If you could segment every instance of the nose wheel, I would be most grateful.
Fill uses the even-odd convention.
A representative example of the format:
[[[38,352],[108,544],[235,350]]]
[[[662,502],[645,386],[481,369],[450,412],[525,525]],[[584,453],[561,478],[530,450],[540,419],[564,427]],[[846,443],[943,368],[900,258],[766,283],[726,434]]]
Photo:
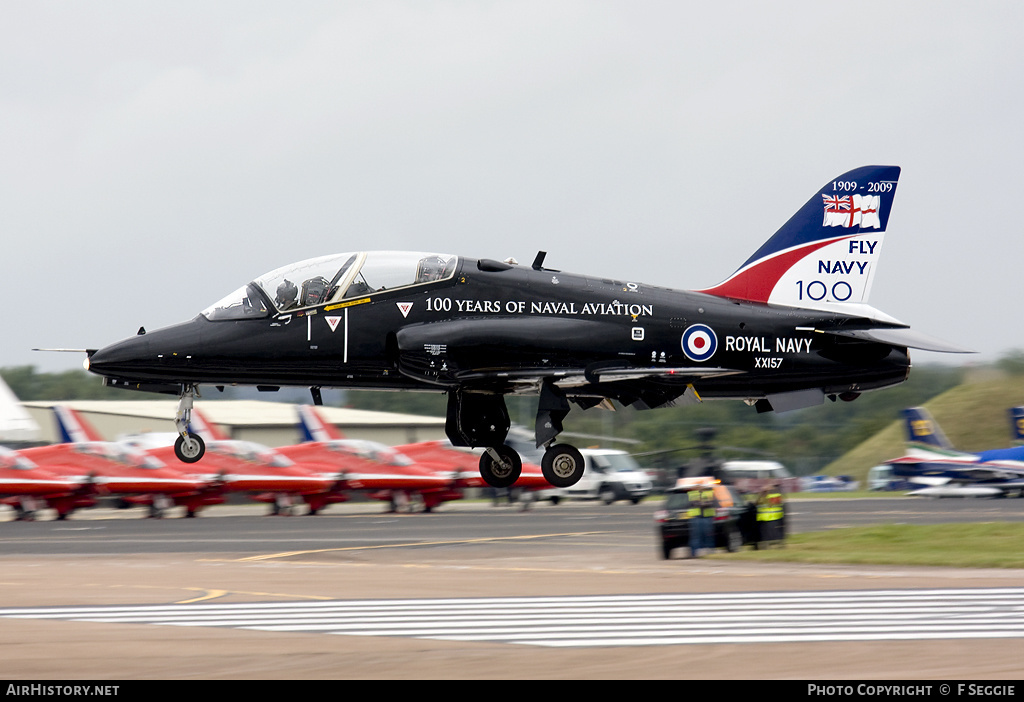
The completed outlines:
[[[584,470],[584,458],[579,450],[569,444],[557,444],[547,449],[541,461],[542,472],[545,479],[554,487],[563,488],[569,487],[577,483],[582,477]]]
[[[187,432],[183,435],[179,435],[175,442],[174,449],[176,457],[181,461],[185,463],[194,463],[200,460],[203,456],[205,452],[205,444],[201,436]]]
[[[500,445],[496,447],[488,447],[482,455],[479,464],[481,476],[488,485],[497,488],[507,488],[514,484],[521,475],[522,467],[522,459],[516,451],[507,445]]]
[[[191,384],[182,386],[182,391],[175,417],[175,425],[179,435],[175,442],[174,448],[176,457],[184,463],[194,463],[200,460],[205,452],[205,443],[199,435],[188,431],[194,399],[196,393],[195,386]]]

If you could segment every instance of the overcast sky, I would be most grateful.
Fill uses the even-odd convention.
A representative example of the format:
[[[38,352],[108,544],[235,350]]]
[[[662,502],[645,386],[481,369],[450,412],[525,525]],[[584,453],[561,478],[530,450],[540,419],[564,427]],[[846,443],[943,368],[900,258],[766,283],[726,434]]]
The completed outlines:
[[[80,366],[81,356],[32,352],[31,347],[94,347],[188,318],[255,276],[292,261],[329,253],[367,249],[414,249],[529,262],[543,248],[549,267],[685,289],[707,287],[727,277],[826,182],[856,166],[891,163],[903,169],[870,303],[915,329],[982,352],[973,358],[914,353],[917,362],[991,360],[1024,344],[1017,294],[1021,294],[1024,99],[1024,2],[681,2],[619,1],[403,2],[112,1],[68,2],[0,0],[0,211],[2,284],[7,304],[0,367],[31,364],[46,372]]]

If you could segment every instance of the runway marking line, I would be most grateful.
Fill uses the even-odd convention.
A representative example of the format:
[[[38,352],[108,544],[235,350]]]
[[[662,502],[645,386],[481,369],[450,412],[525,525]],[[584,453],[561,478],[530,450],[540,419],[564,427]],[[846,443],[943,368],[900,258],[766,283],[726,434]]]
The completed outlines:
[[[564,573],[579,573],[597,575],[620,575],[643,574],[654,572],[648,569],[624,569],[558,568],[526,567],[474,566],[443,564],[400,563],[389,564],[385,567],[415,569],[456,570],[502,572],[563,574]],[[345,563],[341,564],[334,562],[309,560],[311,561],[288,561],[292,565],[317,566],[327,566],[334,567],[339,565],[358,568],[381,567],[381,564],[359,563]],[[753,574],[751,577],[760,577]]]
[[[177,601],[175,604],[190,604],[218,598],[226,596],[230,591],[214,589],[216,590],[204,590],[206,594],[190,599]]]
[[[245,591],[199,588],[184,588],[190,590],[198,590],[206,593],[205,595],[187,600],[182,600],[174,602],[174,604],[191,604],[195,603],[233,595],[257,596],[266,597],[283,598],[291,600],[300,600],[304,599],[315,600],[330,600],[335,598],[326,596],[306,595],[297,595],[289,593],[280,593]]]
[[[520,541],[559,537],[574,537],[613,533],[606,531],[594,531],[592,532],[581,532],[505,537],[493,537],[446,541],[429,541],[367,546],[357,546],[294,551],[245,557],[236,560],[236,562],[257,562],[286,557],[319,553],[355,551],[422,546],[430,546],[489,543],[507,541]]]

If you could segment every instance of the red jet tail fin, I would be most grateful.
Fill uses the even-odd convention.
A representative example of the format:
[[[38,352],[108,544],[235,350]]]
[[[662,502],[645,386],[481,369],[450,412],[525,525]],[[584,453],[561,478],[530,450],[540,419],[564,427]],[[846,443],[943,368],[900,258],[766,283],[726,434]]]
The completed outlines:
[[[344,435],[334,426],[324,420],[313,406],[307,405],[301,405],[297,407],[299,418],[299,425],[302,442],[326,442],[334,440],[343,439]]]
[[[198,409],[193,408],[189,425],[189,432],[199,434],[205,441],[221,441],[229,438],[203,415]]]
[[[75,410],[62,405],[55,405],[53,408],[61,443],[84,443],[92,441],[104,441],[104,439],[94,427],[89,423]]]

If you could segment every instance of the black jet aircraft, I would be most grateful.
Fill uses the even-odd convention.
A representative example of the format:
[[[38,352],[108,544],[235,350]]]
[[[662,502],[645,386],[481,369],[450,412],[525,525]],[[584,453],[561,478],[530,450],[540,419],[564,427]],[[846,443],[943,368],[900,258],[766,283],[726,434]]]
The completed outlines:
[[[448,394],[446,433],[455,446],[484,447],[479,470],[488,483],[499,488],[513,484],[521,471],[520,455],[504,444],[510,425],[504,395],[539,393],[535,440],[545,451],[541,468],[552,486],[570,486],[580,478],[584,463],[577,448],[555,441],[572,403],[584,409],[614,401],[643,409],[710,398],[741,399],[762,411],[795,409],[898,384],[906,379],[910,366],[908,347],[940,351],[964,351],[915,333],[904,324],[866,305],[900,172],[892,166],[869,166],[850,171],[829,182],[731,276],[715,287],[690,292],[545,268],[544,251],[530,264],[420,252],[363,252],[329,255],[288,265],[256,278],[185,323],[138,335],[89,353],[87,367],[113,386],[179,395],[177,456],[188,463],[202,458],[202,438],[187,432],[192,400],[199,385],[308,386],[319,404],[321,387],[442,391]]]

